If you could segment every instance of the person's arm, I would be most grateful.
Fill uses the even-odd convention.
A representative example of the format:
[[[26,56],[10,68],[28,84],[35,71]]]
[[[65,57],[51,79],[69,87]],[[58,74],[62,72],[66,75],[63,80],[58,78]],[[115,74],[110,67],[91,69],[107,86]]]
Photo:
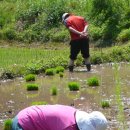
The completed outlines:
[[[86,35],[83,30],[83,32],[80,32],[71,27],[67,28],[70,29],[68,30],[76,34],[80,35],[80,37],[82,37],[86,36]]]
[[[86,32],[87,34],[88,29],[88,25],[86,25],[83,32]]]
[[[87,24],[84,28],[83,33],[83,35],[87,37],[88,35],[88,26]]]
[[[81,35],[82,33],[78,31],[71,27],[67,28],[70,29],[68,30],[76,34]]]

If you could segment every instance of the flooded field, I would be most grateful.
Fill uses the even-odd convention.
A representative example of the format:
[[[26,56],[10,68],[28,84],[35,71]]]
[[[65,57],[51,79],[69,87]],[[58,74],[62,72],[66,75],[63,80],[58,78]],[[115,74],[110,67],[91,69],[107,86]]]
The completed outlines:
[[[120,63],[116,72],[115,68],[113,64],[97,65],[92,66],[92,72],[86,72],[86,68],[82,67],[83,68],[75,68],[74,72],[70,73],[66,70],[64,73],[64,77],[60,78],[58,74],[53,76],[49,76],[41,75],[37,76],[35,83],[39,85],[40,87],[38,91],[27,91],[26,86],[27,82],[22,78],[6,81],[1,81],[0,84],[0,128],[3,128],[3,124],[4,120],[8,118],[12,118],[22,109],[28,106],[32,105],[33,102],[41,102],[45,101],[49,104],[61,104],[70,105],[82,110],[89,112],[94,110],[98,110],[104,113],[109,121],[109,125],[107,130],[130,130],[130,65],[126,63]],[[96,87],[91,87],[87,85],[86,80],[93,76],[97,76],[100,80],[100,86]],[[70,91],[68,88],[68,81],[77,81],[80,85],[80,91]],[[50,90],[51,86],[55,86],[59,89],[57,95],[53,96],[51,95]],[[101,103],[102,100],[107,100],[111,103],[109,108],[102,108]]]

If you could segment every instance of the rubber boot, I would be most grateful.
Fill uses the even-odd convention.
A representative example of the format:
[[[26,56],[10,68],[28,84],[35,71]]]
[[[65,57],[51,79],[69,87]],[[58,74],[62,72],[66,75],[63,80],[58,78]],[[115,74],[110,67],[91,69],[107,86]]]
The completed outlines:
[[[91,64],[86,64],[87,71],[90,71],[91,69]]]
[[[89,59],[89,57],[84,59],[87,70],[88,71],[92,70],[91,69],[90,57]]]
[[[70,72],[73,72],[74,66],[68,66]]]
[[[73,72],[74,66],[74,60],[70,59],[68,67],[70,72]]]

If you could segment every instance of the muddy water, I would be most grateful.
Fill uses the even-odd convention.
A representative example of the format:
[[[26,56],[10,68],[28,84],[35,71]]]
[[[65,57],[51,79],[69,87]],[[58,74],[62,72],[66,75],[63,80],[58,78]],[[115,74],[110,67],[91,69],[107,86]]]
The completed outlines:
[[[113,64],[109,64],[92,66],[92,71],[87,73],[85,67],[79,68],[75,68],[74,72],[70,74],[67,70],[64,74],[64,78],[60,78],[58,74],[54,76],[51,76],[39,75],[36,80],[35,83],[37,83],[40,87],[38,91],[27,91],[25,85],[26,87],[26,83],[23,78],[19,78],[14,80],[6,81],[1,81],[0,84],[0,128],[4,127],[3,126],[3,123],[5,119],[14,117],[20,110],[28,106],[32,105],[33,102],[37,102],[44,101],[50,104],[62,104],[71,105],[79,109],[89,112],[96,110],[102,111],[106,116],[109,122],[108,130],[130,130],[130,65],[126,63],[123,63],[119,64],[119,71],[118,69],[120,81],[119,86],[121,86],[121,96],[120,94],[117,98],[117,91],[118,91],[117,87],[115,80],[115,70],[113,66]],[[100,86],[98,87],[89,87],[86,83],[87,78],[91,77],[93,76],[97,76],[100,80]],[[70,92],[67,86],[69,81],[76,81],[80,83],[80,91],[76,92]],[[104,110],[101,106],[101,100],[109,100],[110,102],[110,108],[105,108]],[[58,93],[56,96],[52,96],[50,92],[50,88],[55,85],[58,89]]]

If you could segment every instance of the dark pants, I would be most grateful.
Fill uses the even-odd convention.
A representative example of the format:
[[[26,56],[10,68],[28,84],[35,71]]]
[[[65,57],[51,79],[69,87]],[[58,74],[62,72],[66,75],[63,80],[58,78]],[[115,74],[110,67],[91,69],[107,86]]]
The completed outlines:
[[[87,38],[83,38],[85,39],[71,40],[70,45],[70,59],[75,60],[76,60],[78,54],[81,50],[82,57],[84,58],[88,58],[90,56],[89,51],[89,39]]]

